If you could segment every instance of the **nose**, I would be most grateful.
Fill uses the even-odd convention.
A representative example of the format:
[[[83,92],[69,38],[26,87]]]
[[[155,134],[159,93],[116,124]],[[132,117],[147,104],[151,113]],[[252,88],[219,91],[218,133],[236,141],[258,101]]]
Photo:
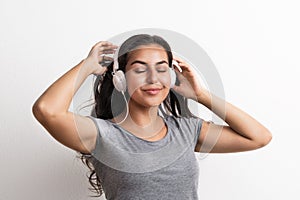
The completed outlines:
[[[152,83],[157,83],[158,81],[157,71],[154,69],[150,68],[148,71],[147,76],[147,83],[154,84]]]

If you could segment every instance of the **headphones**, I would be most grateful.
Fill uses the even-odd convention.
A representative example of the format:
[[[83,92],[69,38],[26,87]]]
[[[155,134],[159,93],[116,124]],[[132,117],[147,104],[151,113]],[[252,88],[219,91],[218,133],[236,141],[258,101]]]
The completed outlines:
[[[126,81],[124,72],[121,70],[117,70],[119,69],[118,58],[118,50],[117,50],[114,55],[114,60],[112,76],[113,76],[113,84],[117,91],[124,93],[126,90]],[[180,72],[181,70],[181,69],[178,64],[177,61],[173,60],[172,62],[172,66],[169,70],[171,81],[170,88],[174,87],[176,80],[176,73],[173,66],[175,65],[179,70]]]

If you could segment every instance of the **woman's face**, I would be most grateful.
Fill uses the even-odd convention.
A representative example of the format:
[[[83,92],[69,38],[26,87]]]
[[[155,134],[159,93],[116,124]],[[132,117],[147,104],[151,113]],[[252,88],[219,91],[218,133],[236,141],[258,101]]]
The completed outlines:
[[[131,98],[130,101],[133,101],[138,104],[145,107],[158,106],[167,96],[169,92],[170,86],[170,80],[168,56],[164,48],[158,45],[153,44],[149,45],[144,45],[129,53],[128,57],[128,61],[126,67],[126,74],[127,86],[128,92]]]

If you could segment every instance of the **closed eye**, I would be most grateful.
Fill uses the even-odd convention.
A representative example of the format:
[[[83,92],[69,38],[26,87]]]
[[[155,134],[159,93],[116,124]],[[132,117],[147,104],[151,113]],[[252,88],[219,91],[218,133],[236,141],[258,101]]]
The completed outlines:
[[[136,61],[132,63],[133,69],[134,72],[138,74],[146,72],[149,70],[149,66],[145,63],[140,61]],[[162,73],[167,72],[169,67],[168,63],[164,61],[161,61],[156,64],[155,68],[157,72]]]
[[[155,69],[159,72],[167,72],[169,67],[167,64],[161,64]]]
[[[134,70],[134,72],[139,74],[147,71],[147,67],[142,65],[138,66],[135,66],[133,72]]]
[[[164,69],[157,69],[158,72],[166,72],[168,70]]]
[[[138,69],[133,71],[136,73],[142,73],[147,71],[143,69],[142,69]]]

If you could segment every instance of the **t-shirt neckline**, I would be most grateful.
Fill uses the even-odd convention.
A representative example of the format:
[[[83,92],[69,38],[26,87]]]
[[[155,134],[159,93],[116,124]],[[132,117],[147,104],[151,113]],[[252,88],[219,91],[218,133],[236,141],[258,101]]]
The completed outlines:
[[[166,135],[162,138],[158,140],[154,141],[150,141],[139,137],[135,135],[129,131],[125,129],[117,124],[109,120],[108,120],[113,126],[117,127],[127,134],[133,137],[148,143],[158,143],[162,142],[167,139],[167,138],[169,135],[169,126],[166,119],[164,117],[160,117],[162,118],[167,129],[167,131]]]

